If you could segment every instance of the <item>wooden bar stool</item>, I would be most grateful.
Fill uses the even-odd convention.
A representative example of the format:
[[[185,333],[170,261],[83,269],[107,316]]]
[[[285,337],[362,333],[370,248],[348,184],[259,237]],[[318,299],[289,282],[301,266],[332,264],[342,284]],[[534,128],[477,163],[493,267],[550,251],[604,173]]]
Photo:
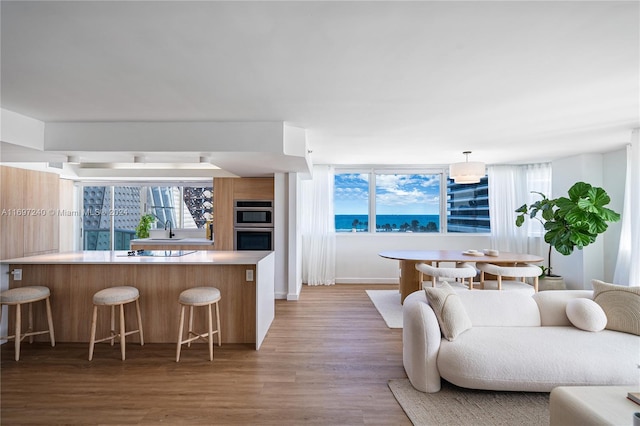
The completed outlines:
[[[221,299],[221,295],[219,289],[212,287],[197,287],[185,290],[179,295],[179,301],[181,308],[176,357],[176,362],[179,362],[182,344],[187,343],[189,348],[192,341],[202,338],[207,340],[209,348],[209,356],[211,362],[214,356],[213,347],[213,335],[217,333],[218,342],[218,346],[221,346],[221,334],[219,308],[218,303]],[[193,309],[197,306],[207,306],[208,317],[208,331],[204,333],[195,333],[193,330]],[[187,336],[183,339],[184,329],[184,320],[185,308],[189,306],[189,320]],[[216,330],[213,330],[212,309],[213,304],[216,308]]]
[[[144,345],[141,314],[139,304],[139,292],[137,288],[128,286],[119,286],[104,289],[95,293],[93,297],[93,310],[91,330],[89,356],[89,360],[92,361],[95,343],[111,340],[110,341],[112,347],[116,338],[120,337],[121,352],[122,360],[125,360],[125,337],[138,332],[140,336],[140,344]],[[96,340],[95,336],[96,332],[98,306],[111,306],[111,312],[110,317],[111,323],[110,332],[110,336]],[[138,329],[129,331],[125,331],[125,327],[124,304],[135,302],[136,311],[137,317]],[[119,313],[119,330],[116,334],[115,323],[115,307],[120,306]]]
[[[18,361],[20,356],[20,346],[21,342],[25,337],[29,337],[29,342],[33,343],[33,335],[49,334],[51,346],[55,347],[55,341],[53,323],[50,302],[50,291],[48,287],[42,286],[25,286],[3,291],[0,295],[0,308],[2,305],[15,306],[15,334],[11,336],[0,337],[0,339],[15,339],[15,360]],[[33,312],[32,307],[34,303],[43,300],[45,301],[48,326],[48,330],[38,331],[33,331]],[[28,304],[28,327],[26,332],[22,334],[22,322],[21,305]]]

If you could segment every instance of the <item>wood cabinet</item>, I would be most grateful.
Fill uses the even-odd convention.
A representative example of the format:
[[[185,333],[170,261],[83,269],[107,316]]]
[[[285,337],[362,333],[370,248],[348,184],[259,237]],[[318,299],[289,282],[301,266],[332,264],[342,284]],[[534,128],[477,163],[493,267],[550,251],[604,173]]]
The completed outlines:
[[[214,241],[216,250],[233,250],[233,198],[234,178],[216,178],[214,181],[214,206],[213,210],[214,228]]]
[[[0,166],[0,236],[0,258],[4,259],[56,252],[59,250],[59,178],[57,174]]]
[[[0,166],[0,258],[5,259],[18,257],[22,257],[24,253],[24,216],[11,213],[19,209],[23,208],[23,183],[25,175],[24,170],[10,167]]]
[[[234,246],[233,241],[233,210],[234,200],[274,200],[274,178],[214,178],[214,238],[216,250],[233,250]]]

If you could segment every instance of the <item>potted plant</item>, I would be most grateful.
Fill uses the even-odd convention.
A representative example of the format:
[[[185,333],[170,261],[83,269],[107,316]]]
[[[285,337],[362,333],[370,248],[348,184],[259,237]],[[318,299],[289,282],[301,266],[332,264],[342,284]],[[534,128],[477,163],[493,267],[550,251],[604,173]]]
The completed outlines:
[[[535,192],[543,198],[529,205],[525,204],[517,209],[516,226],[521,227],[527,217],[540,221],[543,225],[545,230],[544,240],[549,244],[548,267],[541,266],[542,273],[540,278],[560,276],[552,274],[551,257],[551,249],[555,248],[557,252],[566,255],[571,254],[575,248],[581,249],[595,241],[598,235],[606,231],[608,227],[607,222],[616,222],[620,219],[620,215],[614,211],[605,207],[610,202],[610,198],[604,189],[596,187],[584,182],[577,182],[568,190],[568,197],[562,197],[551,199],[544,194]]]
[[[146,214],[141,217],[138,225],[136,228],[136,238],[148,238],[150,234],[151,225],[156,222],[156,217],[151,214]]]

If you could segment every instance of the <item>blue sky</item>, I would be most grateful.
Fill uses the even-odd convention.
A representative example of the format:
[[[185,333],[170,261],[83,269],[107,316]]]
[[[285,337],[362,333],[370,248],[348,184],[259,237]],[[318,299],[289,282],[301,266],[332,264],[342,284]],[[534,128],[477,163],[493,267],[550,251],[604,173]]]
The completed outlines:
[[[380,215],[395,214],[439,214],[439,175],[403,174],[376,174],[376,214]],[[334,197],[335,203],[335,214],[368,214],[369,174],[351,173],[353,174],[336,174],[335,179]]]

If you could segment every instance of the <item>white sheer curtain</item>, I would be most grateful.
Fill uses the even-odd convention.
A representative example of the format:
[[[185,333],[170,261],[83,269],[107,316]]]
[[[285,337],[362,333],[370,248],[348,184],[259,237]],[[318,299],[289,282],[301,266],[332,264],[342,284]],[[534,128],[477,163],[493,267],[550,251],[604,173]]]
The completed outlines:
[[[301,223],[302,245],[302,281],[310,285],[335,285],[335,223],[333,202],[334,172],[333,167],[325,166],[313,166],[313,179],[301,182],[301,212],[302,216]]]
[[[509,252],[535,254],[546,257],[548,253],[548,248],[543,239],[544,229],[538,221],[528,219],[521,228],[515,225],[516,215],[515,210],[524,204],[529,204],[540,199],[539,194],[532,194],[531,191],[541,192],[549,197],[551,196],[551,166],[548,162],[543,164],[494,166],[488,166],[489,188],[489,202],[491,233],[491,248]]]
[[[613,282],[621,285],[640,286],[640,152],[639,129],[633,129],[631,144],[627,146],[627,163],[624,205],[622,215],[622,222],[619,248]]]

